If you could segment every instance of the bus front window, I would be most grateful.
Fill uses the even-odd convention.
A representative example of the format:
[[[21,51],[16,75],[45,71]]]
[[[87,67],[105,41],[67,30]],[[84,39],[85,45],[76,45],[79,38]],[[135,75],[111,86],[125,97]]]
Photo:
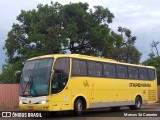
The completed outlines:
[[[20,95],[31,96],[40,96],[47,95],[49,94],[49,90],[50,76],[53,59],[51,58],[47,58],[49,59],[40,59],[31,61],[27,61],[25,64],[24,69],[23,67],[22,78],[20,84]]]

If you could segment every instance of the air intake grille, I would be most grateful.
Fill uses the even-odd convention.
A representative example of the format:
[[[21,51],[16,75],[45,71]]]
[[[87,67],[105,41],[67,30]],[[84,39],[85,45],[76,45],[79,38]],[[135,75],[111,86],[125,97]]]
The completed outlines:
[[[158,91],[154,90],[148,90],[148,101],[155,101],[156,99],[156,92]]]

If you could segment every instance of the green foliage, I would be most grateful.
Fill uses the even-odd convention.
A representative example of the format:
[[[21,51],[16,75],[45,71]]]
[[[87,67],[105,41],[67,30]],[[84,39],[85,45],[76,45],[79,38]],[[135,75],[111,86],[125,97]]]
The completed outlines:
[[[0,83],[7,83],[5,84],[10,83],[15,83],[14,76],[15,72],[22,69],[23,65],[22,62],[18,61],[20,62],[16,62],[15,64],[7,64],[3,65],[3,70],[1,71],[3,71],[1,75],[0,73]]]
[[[82,54],[106,56],[110,51],[107,49],[113,47],[113,44],[118,41],[121,41],[121,39],[114,39],[117,34],[110,34],[110,29],[106,23],[111,23],[114,16],[108,9],[100,6],[96,6],[94,12],[89,8],[87,3],[71,3],[63,6],[56,2],[54,5],[52,2],[51,6],[45,5],[38,5],[37,10],[25,11],[21,11],[21,14],[16,19],[20,22],[17,24],[13,24],[12,29],[8,34],[8,37],[6,41],[4,49],[7,49],[8,63],[13,63],[20,60],[25,60],[31,57],[47,54],[64,53],[67,51],[71,51],[71,53],[80,53]]]
[[[8,58],[7,61],[7,67],[0,76],[1,80],[2,78],[6,81],[9,81],[9,77],[13,79],[13,73],[17,70],[21,70],[23,65],[22,63],[29,58],[36,56],[48,54],[66,53],[67,52],[83,54],[91,55],[95,56],[108,57],[110,56],[112,50],[116,47],[121,46],[122,42],[122,36],[115,33],[110,31],[112,30],[108,26],[109,23],[112,23],[112,20],[115,16],[110,12],[108,8],[104,8],[101,6],[95,6],[93,10],[89,9],[89,5],[86,3],[71,3],[66,5],[62,5],[57,2],[55,3],[51,2],[51,5],[43,5],[41,4],[37,6],[37,9],[26,11],[22,10],[19,16],[17,17],[18,23],[14,23],[11,30],[8,34],[5,44],[4,49],[6,50],[6,54]]]
[[[142,63],[142,64],[150,66],[154,66],[156,69],[157,75],[158,85],[160,85],[160,56],[155,57],[154,54],[151,53],[149,56],[151,57]]]
[[[13,77],[14,75],[14,70],[12,66],[10,65],[5,66],[8,67],[4,70],[3,71],[3,72],[0,76],[0,83],[5,83],[3,84],[8,83],[12,83],[14,79]]]
[[[111,58],[121,62],[123,62],[135,64],[139,64],[140,58],[141,58],[141,54],[138,50],[134,45],[136,40],[136,37],[131,35],[132,32],[128,29],[126,28],[118,27],[118,31],[120,32],[123,39],[122,44],[116,45],[118,46],[114,48],[110,56]]]
[[[141,57],[141,53],[137,50],[135,46],[130,46],[126,47],[123,47],[119,49],[120,48],[115,48],[112,53],[112,58],[118,61],[129,63],[134,64],[139,64],[140,59]]]

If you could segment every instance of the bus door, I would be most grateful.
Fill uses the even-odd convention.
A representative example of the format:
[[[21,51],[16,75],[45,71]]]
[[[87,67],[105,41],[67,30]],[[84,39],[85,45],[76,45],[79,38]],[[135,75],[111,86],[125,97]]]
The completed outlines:
[[[52,96],[52,104],[53,110],[66,110],[70,109],[71,105],[70,106],[71,98],[71,91],[68,89],[67,84],[69,78],[69,74],[70,62],[69,58],[58,58],[55,63],[54,68],[54,72],[52,76],[51,90]]]

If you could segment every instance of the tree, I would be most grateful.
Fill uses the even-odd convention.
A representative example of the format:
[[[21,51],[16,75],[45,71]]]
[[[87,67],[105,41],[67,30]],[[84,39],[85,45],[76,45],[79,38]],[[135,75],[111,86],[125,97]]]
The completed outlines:
[[[120,32],[123,39],[122,44],[120,44],[116,47],[113,50],[111,54],[111,58],[112,58],[118,61],[123,62],[130,63],[139,64],[140,58],[141,58],[141,54],[134,45],[136,40],[136,36],[132,36],[131,33],[132,33],[129,29],[120,27],[118,27],[118,32]]]
[[[158,42],[152,41],[152,43],[150,45],[152,49],[151,48],[152,52],[153,53],[154,53],[153,50],[154,47],[156,49],[156,53],[158,57],[159,55],[159,51],[158,53],[157,45],[159,44],[159,40]]]
[[[129,46],[133,46],[134,45],[136,40],[136,36],[132,36],[131,33],[132,33],[129,29],[120,27],[118,27],[118,32],[120,32],[123,38],[123,41],[122,46],[128,47]]]
[[[22,10],[19,16],[17,17],[18,23],[14,23],[11,30],[8,34],[8,36],[5,42],[5,46],[6,54],[8,58],[6,61],[8,66],[12,66],[13,70],[22,70],[23,62],[27,59],[32,57],[46,54],[50,54],[65,53],[67,52],[84,54],[97,56],[108,57],[112,50],[117,44],[121,44],[122,40],[121,36],[111,31],[111,30],[108,26],[109,23],[112,23],[114,16],[108,9],[101,6],[95,6],[94,11],[90,9],[88,4],[79,2],[80,3],[71,3],[66,5],[62,5],[57,2],[55,3],[52,2],[50,6],[41,4],[37,6],[37,9],[26,11]]]
[[[112,52],[112,58],[113,58],[118,61],[129,63],[134,64],[139,64],[140,59],[141,55],[141,53],[137,50],[135,46],[127,46],[129,47],[115,48]]]
[[[3,72],[0,76],[0,83],[6,84],[7,83],[14,83],[14,77],[13,79],[14,75],[14,70],[12,66],[10,65],[4,66],[6,67],[5,71],[3,68]]]
[[[110,30],[107,23],[111,23],[114,16],[107,8],[105,10],[103,7],[99,6],[94,7],[95,9],[95,11],[90,10],[90,12],[85,12],[88,11],[88,4],[80,4],[82,3],[78,4],[66,5],[62,10],[62,14],[64,14],[64,19],[63,24],[64,30],[68,31],[63,33],[67,34],[66,35],[65,38],[67,38],[68,42],[67,41],[68,45],[64,48],[68,48],[71,52],[72,53],[77,53],[90,55],[99,56],[103,56],[108,57],[108,55],[111,50],[109,50],[110,47],[111,49],[116,41],[121,41],[121,37],[120,39],[115,39],[118,35]]]
[[[142,63],[142,64],[150,66],[154,66],[156,69],[157,75],[158,85],[160,85],[160,57],[158,52],[157,45],[160,43],[158,42],[152,41],[151,45],[150,43],[151,49],[151,53],[148,55],[149,57],[147,60]],[[153,48],[157,49],[156,50],[157,57],[154,53]]]
[[[23,65],[21,61],[19,61],[14,64],[9,64],[11,63],[5,64],[2,66],[2,71],[3,71],[1,75],[0,73],[0,83],[15,83],[16,82],[14,78],[15,71],[21,70],[19,69],[23,67]]]
[[[154,66],[156,69],[157,75],[158,85],[160,85],[160,56],[154,57],[154,55],[152,54],[150,54],[150,58],[143,62],[142,64],[149,66]]]

